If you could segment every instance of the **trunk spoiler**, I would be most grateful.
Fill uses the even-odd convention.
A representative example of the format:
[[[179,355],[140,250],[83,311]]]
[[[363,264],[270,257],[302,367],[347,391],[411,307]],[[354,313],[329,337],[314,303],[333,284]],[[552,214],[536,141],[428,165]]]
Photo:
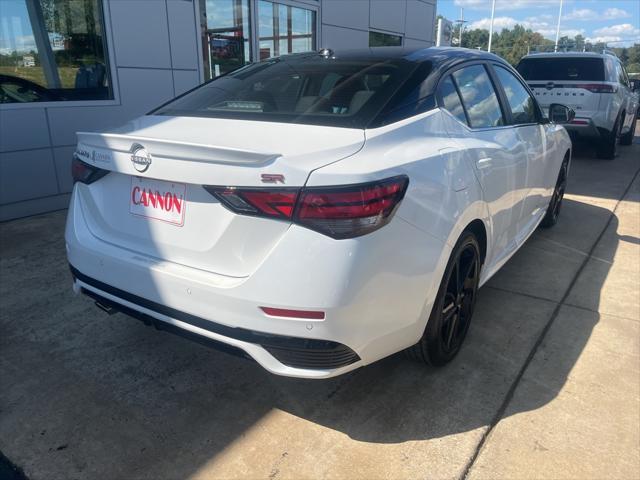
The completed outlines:
[[[132,153],[132,146],[136,144],[142,145],[152,156],[156,157],[209,163],[245,165],[264,165],[270,163],[282,155],[280,153],[262,152],[203,144],[131,135],[88,132],[77,132],[78,148],[87,147],[92,150],[108,150],[128,154]]]

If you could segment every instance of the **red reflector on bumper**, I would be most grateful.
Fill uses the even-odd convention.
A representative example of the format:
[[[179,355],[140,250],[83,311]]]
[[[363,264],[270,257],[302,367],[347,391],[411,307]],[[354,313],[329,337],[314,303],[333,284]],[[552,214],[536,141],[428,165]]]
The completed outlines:
[[[580,125],[587,125],[590,123],[586,120],[577,120],[575,119],[570,122],[571,124]]]
[[[266,307],[259,307],[263,312],[270,316],[284,317],[293,318],[308,319],[321,320],[325,318],[325,313],[321,311],[317,311],[295,310],[285,309]]]

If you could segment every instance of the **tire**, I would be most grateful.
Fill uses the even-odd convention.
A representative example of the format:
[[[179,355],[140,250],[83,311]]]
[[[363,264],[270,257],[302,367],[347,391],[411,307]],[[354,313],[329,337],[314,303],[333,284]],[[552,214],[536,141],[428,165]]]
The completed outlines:
[[[617,156],[618,150],[618,144],[620,139],[621,129],[621,117],[618,117],[612,131],[604,134],[598,142],[596,153],[598,158],[612,160]]]
[[[458,353],[467,333],[472,317],[475,305],[481,268],[480,247],[474,234],[470,232],[464,232],[454,248],[444,273],[432,310],[422,337],[417,344],[407,349],[406,353],[410,358],[432,366],[443,366],[452,360]]]
[[[637,119],[637,115],[634,115],[634,118],[632,122],[631,127],[628,133],[621,136],[620,139],[620,144],[623,145],[631,145],[633,142],[634,134],[636,126]],[[639,110],[640,112],[640,107]]]
[[[539,225],[543,228],[551,228],[557,223],[562,204],[563,199],[566,188],[568,172],[568,159],[565,159],[562,164],[560,170],[553,194],[548,206],[545,216]]]

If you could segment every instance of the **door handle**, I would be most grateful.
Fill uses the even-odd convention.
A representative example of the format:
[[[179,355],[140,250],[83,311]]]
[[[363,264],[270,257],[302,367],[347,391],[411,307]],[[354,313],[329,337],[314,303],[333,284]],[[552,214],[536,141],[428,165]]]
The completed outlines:
[[[480,169],[486,168],[491,166],[492,158],[488,157],[484,158],[482,158],[477,161],[477,167]]]

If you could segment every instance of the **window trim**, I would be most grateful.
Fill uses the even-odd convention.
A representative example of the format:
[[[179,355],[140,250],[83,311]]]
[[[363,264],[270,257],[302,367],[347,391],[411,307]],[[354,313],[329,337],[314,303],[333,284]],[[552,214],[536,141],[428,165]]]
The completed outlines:
[[[481,65],[485,70],[495,91],[501,113],[505,124],[503,125],[491,127],[472,127],[470,124],[464,101],[458,90],[457,82],[453,79],[454,86],[455,86],[464,109],[468,124],[463,123],[458,119],[452,115],[453,118],[470,130],[477,132],[503,129],[514,127],[506,120],[511,120],[506,114],[504,106],[501,100],[501,91],[496,87],[492,72],[489,67],[489,63],[485,60],[474,60],[472,61],[464,62],[456,65],[444,71],[441,75],[436,85],[436,96],[437,106],[445,111],[441,94],[441,84],[447,76],[451,75],[460,69],[476,65]]]
[[[105,37],[107,58],[106,59],[106,66],[109,72],[110,85],[113,95],[113,99],[101,100],[69,100],[42,102],[8,103],[4,104],[0,104],[0,111],[20,110],[24,109],[43,108],[58,108],[81,107],[104,106],[118,106],[122,105],[119,88],[119,80],[117,76],[117,69],[115,63],[115,56],[113,34],[111,22],[110,7],[110,0],[98,0],[101,7],[102,18]]]

